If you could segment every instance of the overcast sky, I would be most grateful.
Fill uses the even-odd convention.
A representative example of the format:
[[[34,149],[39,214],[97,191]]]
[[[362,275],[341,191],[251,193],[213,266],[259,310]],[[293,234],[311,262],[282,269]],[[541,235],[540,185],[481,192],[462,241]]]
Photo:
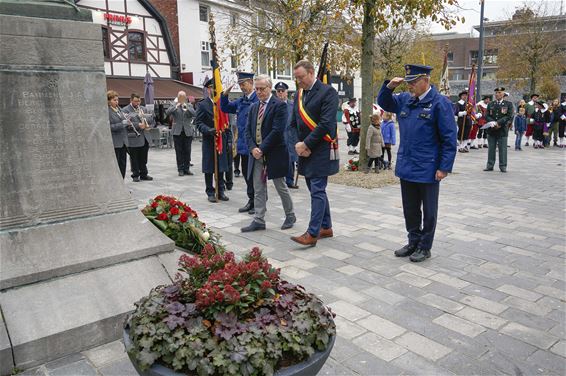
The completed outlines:
[[[534,1],[516,0],[485,0],[485,7],[484,16],[491,21],[496,21],[508,19],[514,12],[516,8],[521,8],[525,3],[530,4],[539,3],[543,2],[553,14],[560,14],[561,0],[538,0]],[[465,17],[465,24],[460,23],[454,27],[451,31],[462,33],[468,33],[472,29],[474,25],[479,25],[480,19],[480,0],[458,0],[461,9],[456,10],[456,13]],[[447,32],[444,28],[439,25],[433,25],[432,30],[432,34]],[[566,0],[562,0],[563,10],[563,14],[566,14]]]

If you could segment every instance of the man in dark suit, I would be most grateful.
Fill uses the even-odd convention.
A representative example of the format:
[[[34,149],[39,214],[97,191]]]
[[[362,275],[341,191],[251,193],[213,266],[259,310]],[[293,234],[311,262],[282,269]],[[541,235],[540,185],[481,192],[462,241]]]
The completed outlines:
[[[148,175],[147,162],[149,146],[149,142],[151,142],[151,138],[148,127],[152,127],[156,124],[153,118],[141,104],[141,100],[138,94],[132,93],[130,104],[121,110],[128,115],[133,127],[135,127],[135,132],[133,129],[128,132],[128,151],[130,155],[130,162],[132,175],[131,176],[134,182],[139,182],[142,180],[150,181],[154,179]]]
[[[298,186],[295,181],[295,165],[298,160],[298,156],[295,150],[295,145],[298,141],[296,128],[289,127],[287,123],[284,134],[289,156],[289,167],[286,179],[287,186],[291,189],[298,189]],[[275,87],[277,98],[284,102],[287,106],[288,114],[288,123],[290,122],[294,106],[294,102],[288,99],[288,90],[289,86],[283,82],[278,82]]]
[[[291,196],[284,179],[287,173],[289,160],[284,134],[287,123],[288,114],[286,105],[271,94],[272,84],[271,78],[266,75],[260,75],[255,78],[255,90],[260,102],[252,104],[248,117],[248,121],[245,131],[246,143],[249,149],[248,179],[253,180],[254,196],[254,219],[250,225],[242,228],[241,232],[248,232],[266,229],[264,217],[265,216],[267,199],[267,179],[272,180],[282,202],[286,217],[281,229],[291,228],[296,221]]]
[[[195,115],[195,111],[192,104],[187,102],[187,96],[184,91],[180,91],[177,97],[177,101],[175,105],[168,108],[166,112],[167,116],[172,115],[173,121],[172,133],[174,140],[177,167],[179,176],[190,175],[194,175],[190,170],[192,140],[195,135],[195,128],[193,124],[193,118]]]
[[[215,136],[217,133],[214,123],[214,105],[212,100],[213,94],[213,80],[211,79],[203,85],[208,89],[208,97],[201,101],[197,107],[195,119],[195,125],[202,135],[202,169],[205,176],[206,192],[209,202],[217,202],[215,195],[215,189],[213,183],[213,175],[215,171],[215,158],[214,154],[217,153],[215,145]],[[225,188],[224,173],[228,171],[229,167],[229,162],[228,153],[231,153],[231,148],[227,146],[232,137],[230,127],[229,127],[218,136],[222,138],[222,153],[217,154],[218,174],[218,182],[219,198],[222,202],[230,199],[224,194]]]
[[[314,66],[309,61],[301,60],[294,67],[294,74],[299,90],[289,126],[297,129],[299,143],[298,141],[294,147],[299,157],[298,165],[299,173],[304,176],[311,196],[311,216],[308,229],[304,234],[290,238],[301,245],[315,246],[319,238],[333,237],[329,200],[326,193],[326,189],[328,177],[337,173],[339,169],[337,135],[336,112],[338,108],[338,94],[332,86],[322,84],[315,76]]]

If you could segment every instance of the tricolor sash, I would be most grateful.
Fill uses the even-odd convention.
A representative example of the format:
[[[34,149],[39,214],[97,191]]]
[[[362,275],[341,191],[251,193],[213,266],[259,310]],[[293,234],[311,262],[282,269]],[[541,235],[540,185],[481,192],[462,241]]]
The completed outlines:
[[[300,89],[298,93],[298,111],[300,116],[303,121],[312,132],[318,125],[312,119],[309,115],[304,107],[303,102],[303,89]],[[339,160],[338,147],[338,135],[337,133],[336,138],[332,139],[328,133],[322,138],[330,144],[330,160]]]

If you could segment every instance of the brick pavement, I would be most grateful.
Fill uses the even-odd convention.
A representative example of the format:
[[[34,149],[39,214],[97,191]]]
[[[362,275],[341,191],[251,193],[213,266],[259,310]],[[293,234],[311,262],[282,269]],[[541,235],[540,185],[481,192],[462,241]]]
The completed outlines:
[[[394,257],[392,251],[405,242],[399,185],[370,190],[330,184],[328,190],[333,216],[335,238],[320,240],[317,247],[306,250],[295,245],[288,237],[304,232],[308,222],[310,200],[303,180],[300,189],[292,192],[298,221],[293,230],[278,230],[285,216],[273,186],[269,187],[270,200],[266,217],[267,231],[242,234],[239,229],[250,222],[251,217],[236,210],[246,202],[243,178],[236,178],[229,202],[213,204],[206,202],[203,175],[199,173],[200,143],[194,142],[195,177],[177,177],[173,149],[151,150],[149,168],[154,182],[126,183],[141,205],[158,193],[178,195],[197,210],[204,221],[215,227],[231,250],[239,254],[259,244],[275,266],[280,267],[286,278],[304,286],[328,303],[337,315],[338,336],[335,347],[321,375],[447,375],[498,374],[531,375],[543,374],[562,375],[566,373],[565,296],[565,151],[556,149],[537,151],[526,147],[522,153],[509,149],[509,173],[482,172],[488,149],[458,155],[454,173],[442,183],[438,226],[431,260],[418,264]],[[121,344],[117,341],[25,372],[26,375],[135,375]]]

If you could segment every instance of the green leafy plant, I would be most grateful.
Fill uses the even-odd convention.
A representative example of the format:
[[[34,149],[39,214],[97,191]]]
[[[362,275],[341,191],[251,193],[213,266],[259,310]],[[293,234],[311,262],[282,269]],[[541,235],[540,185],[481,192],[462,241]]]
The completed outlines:
[[[190,375],[271,375],[279,368],[303,361],[315,352],[324,350],[336,332],[333,313],[314,295],[306,293],[302,287],[281,280],[279,270],[272,267],[256,247],[240,261],[236,260],[232,252],[218,253],[211,244],[207,244],[198,256],[183,255],[179,260],[180,272],[172,285],[157,287],[138,302],[130,320],[130,335],[133,345],[128,351],[142,369],[146,369],[156,362]]]
[[[206,224],[199,220],[197,212],[192,209],[183,202],[172,196],[159,195],[150,200],[148,205],[142,209],[142,213],[167,236],[175,241],[176,245],[194,253],[200,253],[203,248],[206,244],[213,244],[218,250],[223,249],[219,242],[219,237],[206,227]]]

